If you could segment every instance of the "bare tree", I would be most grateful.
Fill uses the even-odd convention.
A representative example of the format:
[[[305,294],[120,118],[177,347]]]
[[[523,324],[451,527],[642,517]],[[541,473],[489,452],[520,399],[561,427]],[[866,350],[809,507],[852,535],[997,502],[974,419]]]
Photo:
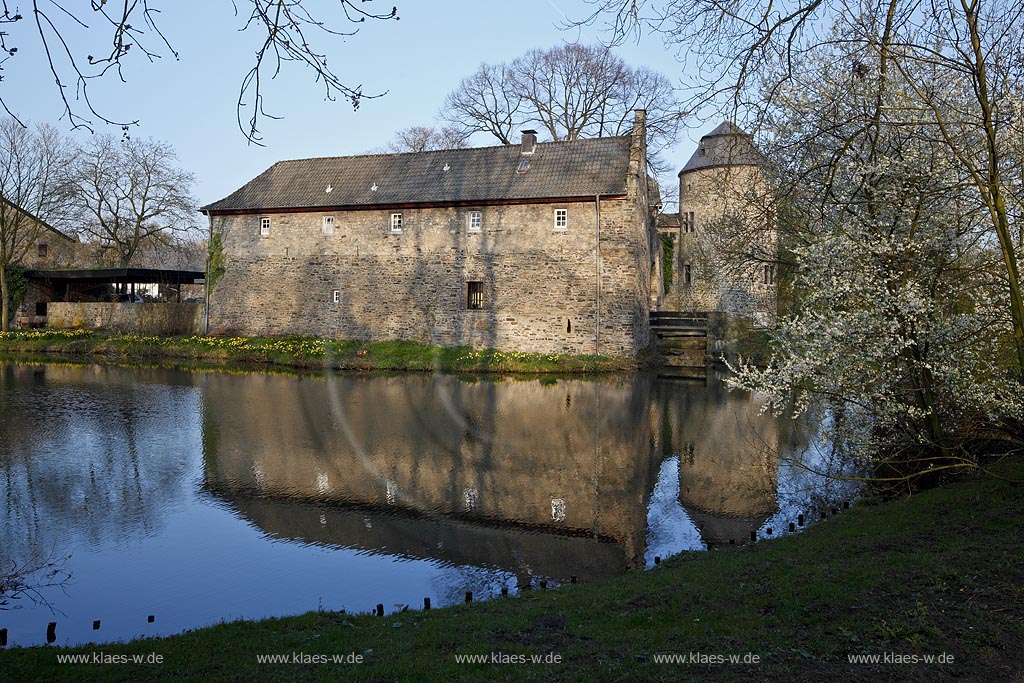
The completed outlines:
[[[25,259],[29,250],[48,229],[46,224],[68,200],[68,190],[61,173],[71,156],[70,145],[52,127],[41,125],[31,129],[12,118],[5,118],[0,121],[0,301],[0,329],[8,330],[10,313],[7,269]]]
[[[503,144],[511,144],[516,128],[535,125],[543,129],[552,140],[567,140],[627,134],[632,127],[634,109],[647,109],[648,147],[656,169],[662,170],[659,154],[675,143],[683,115],[672,85],[666,77],[648,69],[630,67],[607,47],[567,44],[544,50],[533,50],[506,64],[482,65],[476,73],[465,79],[446,99],[441,116],[467,136],[478,132],[490,134]]]
[[[467,136],[478,132],[491,135],[503,144],[512,144],[516,126],[523,122],[524,97],[514,81],[511,71],[506,64],[490,65],[483,63],[474,75],[464,78],[455,91],[447,95],[441,116]]]
[[[392,141],[380,148],[380,152],[387,153],[417,152],[450,149],[460,149],[468,147],[468,140],[466,135],[450,126],[413,126],[401,130],[396,133]]]
[[[196,203],[190,192],[195,180],[192,174],[178,167],[175,151],[166,143],[150,139],[117,139],[109,135],[99,135],[92,138],[86,147],[81,150],[72,172],[75,183],[75,203],[81,223],[80,230],[83,235],[112,249],[121,268],[130,265],[142,249],[152,244],[169,243],[194,232],[193,215]]]
[[[930,113],[929,134],[939,139],[968,176],[987,214],[989,231],[1000,250],[1018,374],[1024,378],[1024,303],[1020,266],[1022,257],[1010,209],[1021,166],[1015,143],[1022,134],[1021,102],[1024,71],[1024,3],[1014,0],[983,3],[978,0],[931,0],[922,4],[905,0],[871,0],[860,4],[849,0],[796,0],[779,3],[768,0],[724,5],[716,0],[590,0],[596,11],[584,22],[606,20],[615,41],[653,31],[682,52],[684,59],[699,68],[705,83],[695,83],[690,107],[716,102],[749,119],[754,128],[772,112],[778,97],[800,80],[799,64],[806,58],[827,53],[837,40],[835,28],[846,25],[843,41],[850,46],[849,79],[879,81],[908,89],[915,105]],[[857,161],[866,167],[875,162],[869,154]],[[883,125],[868,111],[867,125]]]
[[[107,76],[124,80],[123,68],[133,54],[152,63],[166,54],[179,58],[170,38],[161,30],[159,18],[164,6],[180,11],[198,11],[181,3],[166,3],[159,0],[90,0],[89,4],[32,0],[27,17],[7,2],[0,4],[0,41],[0,71],[19,53],[19,45],[34,42],[45,56],[66,116],[72,127],[93,130],[95,122],[120,126],[125,130],[139,121],[103,113],[91,97],[90,84]],[[276,118],[265,111],[263,93],[266,80],[275,78],[287,63],[295,63],[309,69],[329,100],[343,98],[357,108],[362,99],[381,96],[364,94],[362,87],[335,73],[318,41],[354,35],[360,23],[370,20],[398,20],[397,8],[378,13],[365,9],[365,4],[374,0],[334,0],[334,12],[306,0],[231,0],[237,16],[241,5],[249,14],[241,29],[260,36],[253,66],[241,81],[237,103],[238,126],[250,141],[259,145],[261,138],[259,127],[262,118]],[[92,47],[80,48],[71,37],[83,30]],[[10,114],[8,104],[0,90],[0,105]],[[339,28],[348,25],[354,26],[349,32]]]

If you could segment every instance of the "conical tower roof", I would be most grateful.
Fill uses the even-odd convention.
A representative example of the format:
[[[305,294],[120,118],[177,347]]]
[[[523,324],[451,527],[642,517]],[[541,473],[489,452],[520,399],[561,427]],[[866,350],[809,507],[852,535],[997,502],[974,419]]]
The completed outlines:
[[[729,121],[723,121],[710,133],[702,137],[697,149],[678,175],[707,168],[743,165],[760,165],[762,156],[753,143],[751,136]]]

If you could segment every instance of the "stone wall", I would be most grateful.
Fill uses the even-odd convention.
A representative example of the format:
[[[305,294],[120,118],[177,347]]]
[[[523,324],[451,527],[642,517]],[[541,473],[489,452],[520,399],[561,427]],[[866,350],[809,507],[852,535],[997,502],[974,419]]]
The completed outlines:
[[[777,313],[777,293],[775,264],[777,249],[774,203],[762,173],[755,166],[726,166],[689,171],[680,175],[680,228],[661,229],[674,237],[675,244],[672,285],[661,307],[667,310],[694,311],[719,311],[751,320],[757,325],[768,325]],[[693,213],[693,232],[686,232],[687,213]],[[686,265],[690,266],[690,284],[685,281]]]
[[[153,303],[117,303],[95,302],[80,303],[62,302],[50,302],[47,307],[47,326],[54,328],[87,328],[146,335],[193,335],[203,333],[203,304]]]
[[[353,339],[406,339],[444,346],[462,345],[550,353],[630,355],[647,345],[648,264],[649,254],[645,203],[635,198],[600,199],[600,296],[597,277],[597,210],[595,201],[404,209],[387,209],[215,216],[213,228],[223,237],[226,270],[210,295],[210,332],[256,335],[304,334]],[[468,282],[482,282],[485,303],[480,310],[467,309]],[[568,210],[568,230],[554,230],[554,210]],[[482,229],[475,233],[468,230],[470,211],[482,212]],[[402,233],[388,231],[391,213],[402,212]],[[260,236],[260,218],[270,217],[270,236]],[[323,235],[324,217],[334,216],[333,234]]]

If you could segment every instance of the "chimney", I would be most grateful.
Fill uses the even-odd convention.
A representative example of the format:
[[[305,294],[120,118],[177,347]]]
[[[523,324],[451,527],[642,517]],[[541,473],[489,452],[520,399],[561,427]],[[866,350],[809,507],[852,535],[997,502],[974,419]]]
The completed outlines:
[[[522,133],[521,154],[526,155],[532,155],[535,151],[537,140],[537,131],[535,130],[529,129],[521,131]]]

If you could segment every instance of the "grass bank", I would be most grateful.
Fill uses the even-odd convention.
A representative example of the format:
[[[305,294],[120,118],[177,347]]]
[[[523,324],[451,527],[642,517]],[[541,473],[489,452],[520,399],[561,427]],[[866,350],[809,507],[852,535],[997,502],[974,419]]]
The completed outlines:
[[[43,330],[0,332],[0,354],[30,354],[37,358],[41,355],[73,359],[152,362],[158,361],[184,364],[246,366],[273,366],[316,371],[437,371],[449,373],[561,373],[573,374],[614,372],[634,369],[639,365],[635,359],[593,355],[541,354],[472,349],[468,347],[441,348],[407,341],[364,342],[293,336],[269,338],[237,337],[166,337],[104,334],[86,330]]]
[[[251,623],[225,624],[169,638],[69,649],[37,648],[0,652],[0,671],[13,681],[274,680],[445,681],[451,680],[580,681],[824,681],[955,680],[1024,681],[1024,487],[998,478],[965,480],[884,505],[861,505],[799,534],[755,545],[679,555],[651,571],[432,612],[411,611],[380,618],[326,612]],[[161,655],[162,664],[58,664],[57,655],[95,653],[114,655]],[[362,655],[362,664],[259,664],[258,654]],[[1005,477],[1024,478],[1024,462],[1004,461],[998,470]],[[512,663],[513,657],[558,656],[560,663]],[[505,658],[506,663],[459,663],[465,655]],[[686,663],[658,663],[655,656],[680,655]],[[850,655],[878,657],[879,663],[850,663]],[[759,659],[757,663],[727,663],[729,655]]]

